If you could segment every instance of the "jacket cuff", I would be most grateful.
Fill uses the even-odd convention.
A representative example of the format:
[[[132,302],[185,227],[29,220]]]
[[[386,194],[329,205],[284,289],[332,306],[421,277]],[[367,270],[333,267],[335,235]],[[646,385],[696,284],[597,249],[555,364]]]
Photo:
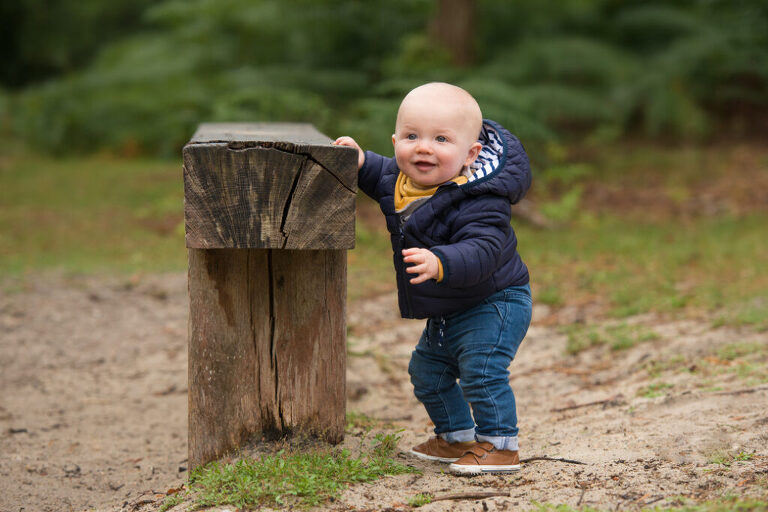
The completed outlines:
[[[437,257],[438,261],[438,276],[435,281],[438,283],[442,282],[445,277],[446,271],[444,264],[445,256],[438,250],[430,249],[431,252]]]
[[[379,199],[376,193],[377,185],[380,179],[382,163],[382,157],[379,155],[370,151],[364,151],[365,156],[363,165],[358,171],[358,188],[370,197],[378,201]]]

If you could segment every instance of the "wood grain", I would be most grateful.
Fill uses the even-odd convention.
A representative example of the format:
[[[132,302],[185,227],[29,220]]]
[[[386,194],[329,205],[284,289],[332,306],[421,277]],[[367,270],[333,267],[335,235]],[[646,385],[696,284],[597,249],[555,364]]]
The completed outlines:
[[[345,416],[345,335],[346,252],[248,249],[189,249],[190,326],[189,335],[189,461],[192,468],[220,457],[255,437],[274,438],[299,431],[335,443],[343,440]]]
[[[275,124],[206,124],[201,126],[183,150],[184,174],[186,246],[190,248],[350,249],[354,247],[354,212],[357,187],[357,156],[354,149],[330,145],[330,140],[309,125]]]

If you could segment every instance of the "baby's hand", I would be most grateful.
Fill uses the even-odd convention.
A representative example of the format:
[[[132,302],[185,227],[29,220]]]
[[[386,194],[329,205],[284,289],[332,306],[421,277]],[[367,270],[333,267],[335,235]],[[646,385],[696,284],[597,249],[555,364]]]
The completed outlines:
[[[411,284],[418,284],[431,279],[437,279],[439,270],[438,258],[429,250],[421,248],[411,248],[401,251],[404,257],[403,261],[407,263],[414,263],[414,265],[405,270],[410,273],[414,273],[419,275],[409,280]]]
[[[343,136],[336,139],[332,144],[346,146],[356,148],[358,151],[358,170],[363,166],[365,158],[364,152],[356,142],[355,140],[348,136]]]

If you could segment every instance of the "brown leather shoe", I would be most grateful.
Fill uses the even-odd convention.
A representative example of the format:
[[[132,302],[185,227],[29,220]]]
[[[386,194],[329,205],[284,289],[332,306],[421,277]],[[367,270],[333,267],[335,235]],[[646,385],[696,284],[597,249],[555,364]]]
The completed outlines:
[[[502,450],[497,450],[491,443],[485,442],[481,442],[471,448],[460,458],[449,466],[449,470],[454,474],[467,475],[471,475],[485,473],[505,473],[519,471],[521,466],[520,465],[518,451]]]
[[[476,441],[465,442],[449,443],[439,436],[434,436],[425,442],[414,447],[408,452],[422,459],[449,463],[457,460],[465,454],[468,450],[477,445]]]

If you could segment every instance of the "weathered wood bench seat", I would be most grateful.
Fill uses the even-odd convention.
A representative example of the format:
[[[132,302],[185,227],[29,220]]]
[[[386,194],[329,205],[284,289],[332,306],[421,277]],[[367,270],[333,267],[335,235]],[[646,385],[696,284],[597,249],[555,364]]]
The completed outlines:
[[[354,213],[357,184],[357,155],[354,149],[330,146],[330,140],[309,125],[285,124],[202,124],[183,150],[185,201],[186,244],[189,249],[189,463],[191,468],[218,458],[256,436],[281,436],[297,430],[336,443],[343,439],[345,420],[345,346],[346,250],[354,247]]]

